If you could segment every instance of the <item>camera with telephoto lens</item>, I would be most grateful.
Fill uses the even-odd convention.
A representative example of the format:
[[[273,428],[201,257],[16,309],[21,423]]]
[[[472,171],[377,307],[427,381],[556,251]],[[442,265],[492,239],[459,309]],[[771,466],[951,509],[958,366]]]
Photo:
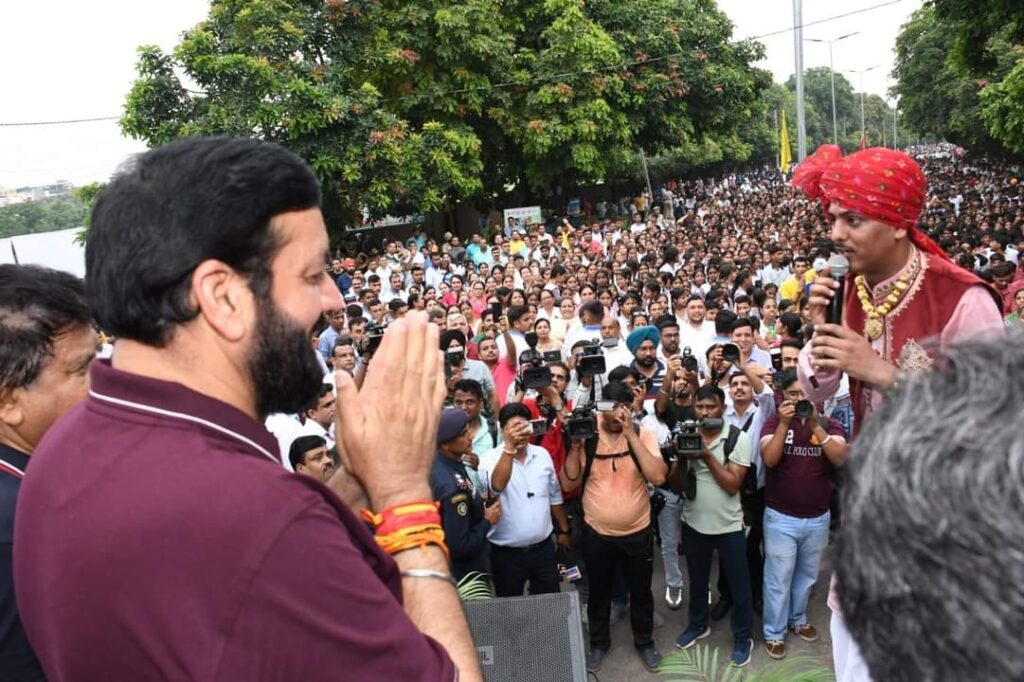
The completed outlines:
[[[801,419],[807,419],[813,416],[814,410],[813,404],[807,399],[796,401],[794,408],[795,412],[795,417]]]
[[[683,348],[682,359],[682,367],[689,372],[696,372],[698,369],[698,358],[692,354],[692,350],[689,346]]]
[[[543,355],[535,348],[538,341],[537,335],[531,332],[525,335],[529,348],[521,353],[519,359],[521,369],[521,382],[523,387],[527,389],[539,389],[549,387],[552,383],[552,377],[550,369],[546,366]]]
[[[576,362],[576,372],[579,377],[592,377],[602,375],[606,373],[606,363],[605,358],[602,352],[601,340],[595,340],[581,347],[581,353]]]
[[[733,343],[726,343],[722,345],[721,357],[724,361],[732,363],[737,363],[740,361],[741,355],[739,347]]]
[[[364,344],[363,355],[371,356],[377,350],[382,340],[386,330],[387,325],[375,323],[372,320],[365,325],[364,340]]]
[[[595,437],[597,433],[597,425],[595,411],[595,405],[591,404],[577,407],[573,409],[569,417],[565,421],[566,436],[571,440],[584,440]]]

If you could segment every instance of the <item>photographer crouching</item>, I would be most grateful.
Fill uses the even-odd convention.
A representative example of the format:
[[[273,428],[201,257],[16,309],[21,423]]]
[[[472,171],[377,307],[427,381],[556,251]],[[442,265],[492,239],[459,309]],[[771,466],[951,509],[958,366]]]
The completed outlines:
[[[654,603],[651,587],[653,568],[654,537],[647,483],[659,485],[665,481],[668,470],[653,432],[634,424],[632,417],[633,392],[620,382],[612,381],[604,387],[597,408],[596,430],[587,438],[573,440],[561,478],[565,490],[581,489],[584,526],[582,552],[589,575],[588,619],[591,645],[587,660],[588,670],[597,671],[610,647],[610,618],[612,583],[616,567],[621,566],[627,578],[631,603],[630,615],[634,644],[647,668],[652,671],[662,661],[653,641]]]

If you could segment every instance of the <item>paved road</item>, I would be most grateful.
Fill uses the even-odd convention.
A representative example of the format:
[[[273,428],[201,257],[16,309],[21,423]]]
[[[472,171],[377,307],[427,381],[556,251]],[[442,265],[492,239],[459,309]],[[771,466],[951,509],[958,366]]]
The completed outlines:
[[[814,663],[833,670],[829,625],[830,613],[826,604],[830,571],[826,552],[825,564],[812,594],[808,612],[809,622],[817,628],[822,637],[815,643],[807,643],[792,635],[786,639],[787,657],[799,652],[812,659]],[[661,679],[646,671],[632,645],[628,614],[612,628],[612,646],[598,674],[599,682],[635,682]],[[663,616],[666,625],[654,631],[656,644],[663,656],[675,651],[675,638],[685,629],[689,597],[685,588],[683,603],[679,610],[670,610],[664,600],[664,570],[660,555],[656,547],[654,583],[655,610]],[[699,643],[718,647],[720,664],[727,665],[732,648],[732,640],[728,615],[723,620],[711,622],[712,634]],[[753,655],[747,669],[754,670],[778,664],[765,653],[760,614],[755,614],[754,625],[755,633]],[[684,577],[686,573],[685,557],[680,557]],[[717,578],[717,572],[712,570],[712,586]]]

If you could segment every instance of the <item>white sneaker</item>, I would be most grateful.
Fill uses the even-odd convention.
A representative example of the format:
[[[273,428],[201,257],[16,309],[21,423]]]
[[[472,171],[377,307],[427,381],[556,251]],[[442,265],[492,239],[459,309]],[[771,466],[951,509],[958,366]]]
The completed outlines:
[[[669,608],[674,610],[680,608],[682,601],[683,587],[677,587],[667,586],[665,594],[665,601]]]

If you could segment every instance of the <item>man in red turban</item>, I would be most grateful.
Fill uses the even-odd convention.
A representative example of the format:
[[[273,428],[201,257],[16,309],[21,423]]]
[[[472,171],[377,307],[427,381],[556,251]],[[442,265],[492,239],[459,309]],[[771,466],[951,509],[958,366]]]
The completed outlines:
[[[816,330],[812,341],[801,352],[798,369],[805,394],[816,402],[833,397],[844,372],[849,376],[856,430],[881,402],[883,393],[897,384],[903,374],[929,370],[936,352],[956,341],[975,334],[1003,335],[998,297],[979,277],[953,264],[946,255],[917,225],[925,201],[927,182],[916,161],[904,152],[874,147],[843,157],[839,147],[826,144],[796,168],[791,183],[821,202],[832,225],[831,236],[836,251],[849,259],[850,273],[846,276],[842,324],[826,324],[826,309],[839,285],[827,273],[815,280],[810,291],[808,311]],[[832,631],[837,680],[866,679],[866,668],[839,612],[835,592],[828,599],[833,612]],[[854,637],[860,623],[850,623]]]

